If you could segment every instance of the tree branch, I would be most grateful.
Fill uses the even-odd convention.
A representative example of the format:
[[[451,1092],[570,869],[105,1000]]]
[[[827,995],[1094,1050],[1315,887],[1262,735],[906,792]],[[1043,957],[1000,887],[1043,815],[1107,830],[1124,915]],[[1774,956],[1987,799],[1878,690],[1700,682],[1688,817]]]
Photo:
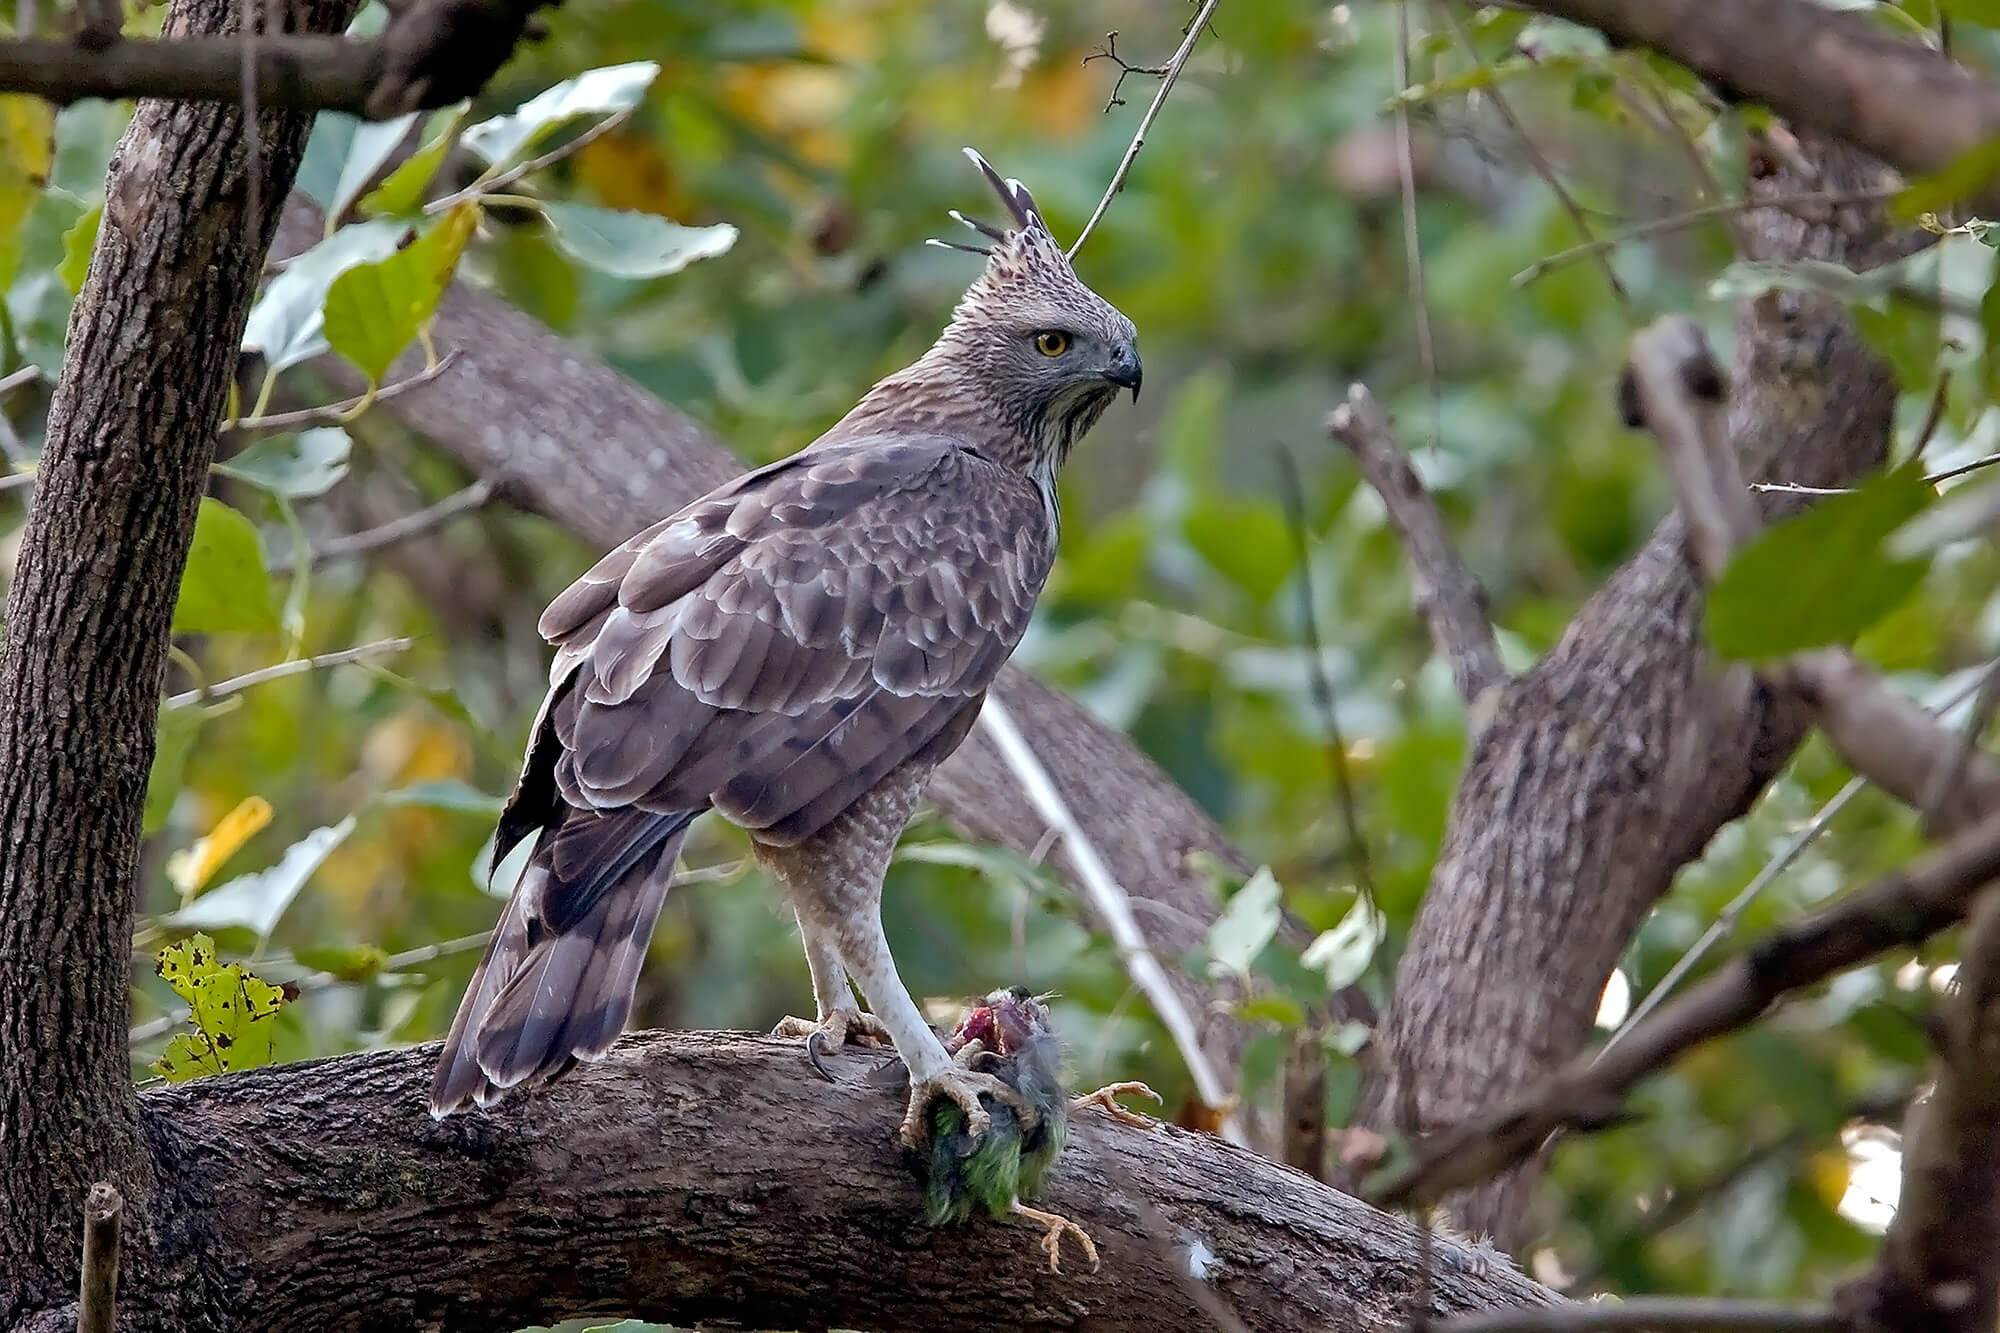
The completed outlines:
[[[1362,1104],[1367,1124],[1390,1125],[1404,1067],[1415,1072],[1423,1131],[1475,1119],[1494,1105],[1525,1096],[1587,1045],[1604,982],[1647,913],[1720,828],[1749,809],[1807,732],[1808,712],[1787,692],[1718,689],[1705,664],[1698,582],[1676,516],[1589,602],[1548,656],[1500,690],[1454,801],[1441,855],[1402,959]],[[1837,302],[1789,291],[1741,307],[1727,430],[1747,473],[1839,485],[1879,463],[1887,444],[1896,386],[1853,332]],[[1824,259],[1865,269],[1909,251],[1911,236],[1886,232],[1878,211],[1855,205],[1807,217],[1769,207],[1745,213],[1747,258]],[[1753,199],[1793,198],[1809,189],[1847,196],[1882,190],[1890,181],[1878,163],[1807,140],[1809,182],[1785,166],[1748,185]],[[1519,1240],[1534,1172],[1527,1169],[1451,1202],[1462,1228]],[[1765,512],[1790,512],[1798,497],[1765,496]]]
[[[2000,90],[1940,51],[1894,36],[1860,12],[1838,12],[1811,0],[1529,0],[1534,9],[1597,29],[1619,44],[1646,46],[1687,66],[1727,100],[1761,102],[1794,123],[1860,148],[1911,175],[1939,172],[2000,133]],[[2000,183],[1984,182],[1970,200],[1984,214],[2000,213]]]
[[[107,1182],[98,1182],[90,1191],[84,1208],[83,1252],[79,1290],[77,1333],[114,1333],[121,1243],[120,1229],[124,1200],[117,1188]]]
[[[1831,1310],[1754,1299],[1640,1298],[1569,1305],[1557,1310],[1515,1309],[1487,1312],[1450,1319],[1435,1326],[1432,1333],[1616,1333],[1627,1330],[1663,1333],[1842,1333],[1849,1328],[1842,1316]]]
[[[435,1122],[423,1098],[436,1046],[349,1056],[196,1081],[145,1095],[147,1123],[196,1244],[238,1301],[237,1333],[304,1328],[518,1327],[582,1315],[628,1315],[690,1326],[1141,1330],[1191,1327],[1184,1279],[1193,1276],[1257,1333],[1360,1333],[1400,1322],[1417,1250],[1414,1227],[1206,1134],[1126,1128],[1099,1114],[1080,1114],[1043,1205],[1075,1220],[1095,1238],[1105,1261],[1096,1275],[1048,1273],[1034,1230],[989,1220],[937,1231],[920,1224],[920,1190],[893,1141],[901,1096],[866,1082],[874,1062],[855,1054],[836,1060],[837,1086],[810,1077],[794,1044],[727,1033],[629,1035],[609,1056],[533,1097]],[[1490,1250],[1440,1241],[1434,1314],[1555,1299]]]
[[[517,310],[461,281],[446,292],[433,327],[433,342],[458,354],[451,371],[383,407],[497,489],[498,497],[546,515],[587,539],[607,547],[742,472],[743,465],[701,425]],[[1165,960],[1186,957],[1219,912],[1209,881],[1189,855],[1201,851],[1246,874],[1252,865],[1203,810],[1127,738],[1096,720],[1074,701],[1011,664],[1002,671],[992,693],[1011,716],[1115,881],[1144,909],[1137,918],[1153,956]],[[978,728],[934,776],[928,795],[963,832],[1031,856],[1044,847],[1051,824],[1027,794],[984,728]],[[1188,1011],[1202,1018],[1201,1043],[1218,1075],[1233,1089],[1247,1029],[1232,1016],[1233,990],[1171,966],[1166,970]],[[324,222],[308,200],[295,196],[288,204],[278,252],[294,254],[320,239]],[[1090,901],[1086,877],[1073,849],[1059,841],[1049,853],[1055,868]],[[337,384],[356,384],[352,370],[330,357],[314,365]],[[397,373],[407,374],[421,362],[414,352]]]
[[[1409,557],[1416,600],[1437,650],[1449,665],[1460,694],[1470,707],[1489,689],[1508,680],[1488,614],[1485,590],[1459,559],[1432,498],[1396,438],[1385,412],[1363,384],[1350,385],[1346,402],[1331,412],[1325,421],[1329,433],[1352,452],[1369,483],[1379,495]]]
[[[1701,1043],[1748,1026],[1789,993],[1812,985],[1895,948],[1917,944],[1959,922],[1976,894],[2000,875],[2000,818],[1985,820],[1902,870],[1889,874],[1853,895],[1774,932],[1632,1029],[1619,1045],[1577,1057],[1524,1098],[1429,1140],[1418,1162],[1370,1192],[1385,1206],[1420,1206],[1489,1177],[1528,1157],[1556,1130],[1599,1128],[1619,1115],[1623,1096],[1638,1082]]]
[[[237,103],[244,97],[248,60],[258,106],[305,110],[335,110],[377,119],[450,104],[479,91],[529,31],[531,14],[550,0],[415,0],[396,7],[382,34],[366,40],[318,34],[194,36],[170,40],[121,40],[89,28],[76,42],[31,38],[0,40],[0,89],[37,95],[53,102],[150,97]]]

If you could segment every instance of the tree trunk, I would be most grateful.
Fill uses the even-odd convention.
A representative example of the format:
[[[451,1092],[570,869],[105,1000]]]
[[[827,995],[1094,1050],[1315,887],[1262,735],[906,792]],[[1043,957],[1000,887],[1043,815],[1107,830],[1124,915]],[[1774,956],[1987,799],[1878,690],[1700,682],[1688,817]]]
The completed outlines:
[[[262,216],[248,220],[243,119],[235,108],[142,102],[113,159],[97,248],[74,313],[31,512],[9,598],[0,668],[0,1200],[0,1325],[74,1299],[83,1199],[94,1180],[111,1179],[131,1203],[133,1251],[145,1249],[151,1175],[138,1138],[138,1107],[125,1050],[140,822],[174,604],[240,338],[278,210],[298,165],[312,117],[288,112],[259,117]],[[178,0],[168,34],[223,31],[234,22],[234,0]],[[308,0],[307,20],[335,32],[353,12],[351,0]]]

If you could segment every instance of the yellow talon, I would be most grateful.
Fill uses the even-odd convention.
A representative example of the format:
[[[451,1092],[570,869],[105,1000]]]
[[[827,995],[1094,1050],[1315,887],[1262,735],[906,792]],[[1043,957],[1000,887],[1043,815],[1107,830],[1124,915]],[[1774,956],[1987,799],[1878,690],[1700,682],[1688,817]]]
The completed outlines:
[[[1072,1111],[1094,1106],[1104,1110],[1120,1123],[1137,1128],[1151,1129],[1159,1123],[1155,1118],[1127,1109],[1113,1099],[1121,1094],[1145,1097],[1163,1106],[1163,1098],[1145,1083],[1136,1081],[1122,1081],[1106,1085],[1091,1092],[1074,1097],[1070,1104]]]
[[[1041,1245],[1048,1258],[1050,1271],[1059,1275],[1062,1271],[1060,1265],[1061,1241],[1065,1235],[1073,1237],[1089,1261],[1092,1273],[1098,1271],[1100,1264],[1097,1248],[1086,1232],[1075,1223],[1060,1215],[1028,1207],[1015,1200],[1010,1207],[1010,1212],[1043,1226],[1045,1230]]]

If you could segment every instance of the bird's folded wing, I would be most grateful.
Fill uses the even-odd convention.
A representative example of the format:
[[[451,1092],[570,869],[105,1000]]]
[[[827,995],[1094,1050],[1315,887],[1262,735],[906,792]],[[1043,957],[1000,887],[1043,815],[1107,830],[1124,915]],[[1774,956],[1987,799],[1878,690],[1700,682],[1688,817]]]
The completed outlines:
[[[552,700],[538,745],[555,742],[555,782],[570,803],[595,808],[699,809],[710,804],[769,841],[794,842],[816,831],[906,759],[953,748],[970,725],[982,695],[1021,637],[1050,565],[1055,540],[1043,496],[1028,479],[941,438],[866,439],[806,452],[734,482],[627,542],[551,604],[541,626],[558,647]]]

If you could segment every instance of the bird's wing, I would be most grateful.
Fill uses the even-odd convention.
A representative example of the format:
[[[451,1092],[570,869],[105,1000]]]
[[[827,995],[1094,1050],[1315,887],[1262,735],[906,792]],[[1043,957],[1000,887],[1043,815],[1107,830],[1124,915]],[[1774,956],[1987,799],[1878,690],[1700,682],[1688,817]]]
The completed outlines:
[[[949,753],[970,726],[984,692],[1021,637],[1052,560],[1055,535],[1046,500],[1030,480],[942,438],[861,439],[813,450],[739,480],[625,543],[552,604],[541,624],[558,649],[550,707],[536,744],[555,788],[569,804],[605,810],[636,806],[665,813],[714,806],[767,841],[789,844],[813,834],[904,761],[924,753]]]

